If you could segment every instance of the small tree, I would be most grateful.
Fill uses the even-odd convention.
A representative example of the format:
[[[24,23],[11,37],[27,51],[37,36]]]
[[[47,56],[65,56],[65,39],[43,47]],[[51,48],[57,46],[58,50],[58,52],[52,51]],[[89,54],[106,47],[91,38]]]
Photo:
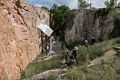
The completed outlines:
[[[49,10],[47,7],[43,6],[40,8],[47,10]]]
[[[87,6],[87,2],[84,0],[79,0],[79,9],[84,8],[88,7]]]
[[[66,23],[69,21],[70,17],[69,19],[70,13],[71,12],[69,7],[64,5],[60,6],[57,6],[55,3],[52,8],[50,10],[51,14],[53,14],[53,16],[51,16],[52,20],[51,23],[51,27],[54,31],[53,35],[54,35],[55,38],[60,38],[58,39],[62,41],[63,40],[64,42],[64,31],[66,28]]]
[[[112,10],[117,4],[116,0],[108,0],[106,1],[105,2],[106,8],[110,10]]]

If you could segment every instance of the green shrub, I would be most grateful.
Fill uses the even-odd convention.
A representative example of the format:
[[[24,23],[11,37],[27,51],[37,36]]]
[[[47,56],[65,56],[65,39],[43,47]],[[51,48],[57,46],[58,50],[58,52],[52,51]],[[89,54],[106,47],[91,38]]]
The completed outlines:
[[[45,61],[41,61],[39,62],[33,61],[33,63],[29,64],[25,71],[24,70],[24,74],[23,76],[22,74],[23,78],[28,78],[33,76],[34,75],[38,74],[47,70],[49,70],[55,68],[59,68],[60,66],[60,64],[61,56],[57,56],[49,60]]]
[[[65,76],[63,80],[87,80],[85,78],[85,74],[80,70],[76,67],[74,67],[68,71]]]
[[[55,77],[51,75],[47,77],[46,80],[56,80],[56,77]]]
[[[99,65],[95,65],[91,67],[85,68],[75,67],[69,70],[64,77],[63,80],[119,80],[119,76],[115,70],[109,65],[103,64],[101,65],[100,63]]]
[[[97,57],[101,56],[108,50],[114,47],[115,46],[119,45],[120,43],[120,38],[118,38],[110,40],[95,44],[95,45],[90,46],[87,48],[84,46],[80,45],[78,51],[78,56],[77,57],[79,64],[84,61],[86,60],[86,56],[89,56],[89,59],[92,60]]]
[[[116,44],[120,44],[120,38],[117,38],[115,41]]]
[[[78,61],[80,62],[81,61],[85,61],[86,60],[86,56],[89,56],[90,61],[91,60],[97,57],[97,56],[101,56],[102,54],[101,55],[102,51],[102,47],[96,44],[97,45],[91,46],[88,48],[87,48],[84,46],[79,46],[78,54],[77,58],[78,56]]]

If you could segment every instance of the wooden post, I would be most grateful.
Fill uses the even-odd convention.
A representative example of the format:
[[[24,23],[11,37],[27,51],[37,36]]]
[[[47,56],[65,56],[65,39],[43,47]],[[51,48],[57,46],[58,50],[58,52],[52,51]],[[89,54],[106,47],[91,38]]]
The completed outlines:
[[[45,43],[46,55],[47,53],[47,35],[45,35]]]
[[[43,34],[41,30],[41,39],[42,51],[42,55],[43,53]]]

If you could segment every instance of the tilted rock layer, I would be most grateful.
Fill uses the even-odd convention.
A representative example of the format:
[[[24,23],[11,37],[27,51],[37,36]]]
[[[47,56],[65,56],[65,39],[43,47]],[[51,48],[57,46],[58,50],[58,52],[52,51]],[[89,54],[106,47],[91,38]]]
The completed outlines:
[[[40,48],[40,37],[39,33],[41,32],[36,28],[37,24],[41,22],[49,25],[49,12],[46,10],[41,9],[37,7],[32,6],[25,3],[22,2],[24,1],[16,0],[0,0],[0,80],[17,80],[20,78],[20,74],[26,67],[30,62],[36,58],[36,54],[39,52]]]
[[[68,27],[69,27],[71,28],[67,28],[65,32],[65,40],[69,45],[72,42],[78,41],[82,41],[86,39],[92,39],[90,38],[95,37],[96,39],[100,39],[102,40],[107,39],[109,35],[112,31],[114,27],[114,20],[111,13],[105,14],[104,16],[104,13],[102,17],[102,15],[98,15],[102,13],[103,12],[99,13],[101,12],[98,13],[98,10],[94,10],[84,9],[79,11],[78,10],[75,14],[75,17],[73,19],[73,24],[68,25]]]

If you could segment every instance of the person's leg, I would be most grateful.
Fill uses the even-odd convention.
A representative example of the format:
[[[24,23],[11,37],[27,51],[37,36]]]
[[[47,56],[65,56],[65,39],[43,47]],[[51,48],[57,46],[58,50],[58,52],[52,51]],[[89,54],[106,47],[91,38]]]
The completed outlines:
[[[74,57],[75,59],[75,64],[78,65],[78,61],[76,56]]]

